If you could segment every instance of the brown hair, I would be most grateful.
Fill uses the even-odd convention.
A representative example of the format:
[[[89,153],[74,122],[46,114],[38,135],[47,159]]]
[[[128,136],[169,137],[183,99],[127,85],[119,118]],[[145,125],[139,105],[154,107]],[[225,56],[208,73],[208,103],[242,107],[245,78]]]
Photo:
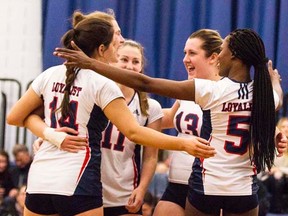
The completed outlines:
[[[219,33],[217,31],[209,29],[201,29],[193,33],[189,36],[189,39],[194,38],[198,38],[202,40],[203,42],[202,46],[201,47],[205,52],[206,53],[206,57],[210,57],[213,53],[215,53],[219,54],[221,51],[221,46],[223,42],[223,40]]]
[[[29,150],[27,146],[23,144],[15,144],[12,150],[12,153],[15,158],[17,156],[19,152],[25,152],[29,153]]]
[[[108,9],[107,12],[95,11],[91,13],[87,14],[84,14],[79,11],[75,11],[73,14],[73,19],[72,24],[74,28],[80,21],[81,21],[88,18],[97,18],[111,23],[113,20],[117,20],[115,18],[114,11],[112,9]]]
[[[89,19],[84,19],[79,22],[74,28],[68,31],[64,35],[61,40],[65,48],[73,49],[71,45],[71,41],[74,41],[77,46],[87,55],[91,57],[96,50],[103,44],[107,48],[108,48],[113,39],[114,30],[112,24],[104,20],[96,18]],[[60,107],[63,118],[67,118],[68,114],[72,114],[69,107],[70,96],[70,91],[72,84],[73,84],[79,70],[75,68],[67,67],[65,84],[66,84],[64,91],[64,97]]]

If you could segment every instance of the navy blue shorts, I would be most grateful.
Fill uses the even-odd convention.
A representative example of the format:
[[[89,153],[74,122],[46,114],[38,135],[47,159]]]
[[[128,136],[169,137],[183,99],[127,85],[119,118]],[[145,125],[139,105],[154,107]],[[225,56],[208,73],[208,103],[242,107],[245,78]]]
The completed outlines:
[[[185,209],[185,205],[188,192],[189,186],[184,184],[174,183],[169,182],[167,187],[160,200],[165,201],[167,201],[175,203]]]
[[[219,196],[207,195],[199,194],[194,191],[189,190],[188,195],[188,200],[190,204],[200,211],[207,214],[215,214],[219,213],[220,209],[228,213],[232,213],[237,214],[245,212],[253,209],[257,207],[258,205],[258,196],[257,194],[244,196]]]
[[[105,207],[104,210],[104,216],[117,216],[125,214],[138,214],[142,215],[142,206],[139,211],[135,213],[131,213],[124,207],[126,206],[119,206],[117,207]]]
[[[48,215],[53,214],[59,214],[62,216],[73,216],[80,213],[101,207],[103,204],[102,197],[92,196],[77,195],[69,196],[58,195],[48,194],[28,194],[27,192],[25,203],[26,207],[31,211],[38,214]]]

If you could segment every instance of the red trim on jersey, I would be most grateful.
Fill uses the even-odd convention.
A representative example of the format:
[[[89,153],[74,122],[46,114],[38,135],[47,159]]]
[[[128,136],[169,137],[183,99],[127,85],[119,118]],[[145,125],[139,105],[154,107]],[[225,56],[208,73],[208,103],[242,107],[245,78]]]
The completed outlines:
[[[257,174],[257,168],[254,162],[254,160],[252,163],[253,167],[253,171],[256,176]]]
[[[204,160],[204,158],[200,158],[201,165],[200,165],[202,168],[202,180],[204,183],[205,179],[205,174],[206,170],[203,166]],[[211,142],[212,141],[212,137],[211,134],[208,141]]]
[[[201,165],[199,166],[202,167],[202,180],[204,183],[205,179],[205,173],[206,169],[203,167],[204,159],[205,158],[200,158]]]
[[[134,171],[134,178],[133,183],[134,189],[137,187],[138,177],[137,164],[136,166],[135,159],[135,154],[133,154],[132,159]]]
[[[91,157],[91,149],[88,147],[86,147],[86,155],[82,164],[82,166],[80,170],[80,172],[77,179],[77,184],[80,179],[82,175],[84,170],[85,170],[85,168],[87,165]]]

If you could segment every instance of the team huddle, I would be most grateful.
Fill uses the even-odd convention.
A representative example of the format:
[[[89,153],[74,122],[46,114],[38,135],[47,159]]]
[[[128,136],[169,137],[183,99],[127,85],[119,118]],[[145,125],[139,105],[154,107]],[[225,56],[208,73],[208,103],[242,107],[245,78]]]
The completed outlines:
[[[201,29],[191,34],[185,43],[183,62],[187,72],[187,80],[181,81],[154,78],[144,75],[145,58],[142,44],[132,40],[124,40],[117,22],[113,14],[98,11],[85,15],[77,11],[73,15],[73,28],[66,32],[62,38],[63,48],[56,48],[53,55],[67,59],[64,64],[51,67],[38,76],[27,91],[12,108],[7,118],[7,122],[17,126],[26,127],[41,139],[37,140],[37,150],[29,171],[24,215],[29,216],[41,215],[92,216],[142,215],[142,205],[145,194],[154,174],[157,162],[158,149],[174,150],[169,170],[169,184],[155,208],[153,216],[172,215],[246,215],[257,216],[259,210],[257,174],[271,168],[276,156],[281,156],[287,149],[287,138],[277,129],[275,121],[275,111],[281,108],[283,96],[278,71],[272,69],[272,62],[267,60],[263,42],[257,33],[249,29],[236,29],[223,39],[217,31],[209,29]],[[163,109],[157,101],[148,97],[147,92],[177,99],[172,107]],[[177,136],[166,135],[160,130],[174,127],[179,132]],[[254,68],[254,78],[250,72],[250,67]]]

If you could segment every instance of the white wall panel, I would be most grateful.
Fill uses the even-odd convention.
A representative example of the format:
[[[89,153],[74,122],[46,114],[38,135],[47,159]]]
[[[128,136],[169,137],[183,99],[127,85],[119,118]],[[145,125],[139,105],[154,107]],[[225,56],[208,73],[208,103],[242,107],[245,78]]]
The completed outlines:
[[[42,4],[42,0],[0,0],[0,62],[0,79],[6,78],[18,80],[21,84],[22,90],[21,94],[23,94],[28,84],[32,80],[42,71],[42,52],[41,48],[42,36]],[[3,107],[3,94],[5,94],[7,101],[7,113],[12,105],[17,100],[18,94],[18,90],[17,85],[6,82],[5,83],[0,81],[0,102]],[[5,125],[6,130],[5,137],[5,149],[10,153],[13,146],[16,142],[16,127]],[[30,147],[34,138],[30,133],[27,137],[27,145]],[[23,143],[23,129],[20,129],[19,143]],[[0,112],[0,125],[3,119],[1,111]],[[5,135],[0,132],[0,136],[2,137]]]

